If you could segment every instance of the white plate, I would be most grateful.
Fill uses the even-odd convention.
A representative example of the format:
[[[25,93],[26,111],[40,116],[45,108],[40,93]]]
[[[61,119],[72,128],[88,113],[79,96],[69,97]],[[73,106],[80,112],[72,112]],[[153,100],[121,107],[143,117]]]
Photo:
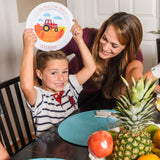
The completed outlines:
[[[70,41],[72,37],[72,33],[70,31],[73,24],[73,18],[72,14],[69,10],[68,8],[61,4],[56,2],[47,2],[39,5],[32,10],[29,15],[26,22],[26,28],[32,28],[37,36],[38,37],[37,41],[35,45],[36,48],[46,51],[54,50],[58,50],[62,48]]]

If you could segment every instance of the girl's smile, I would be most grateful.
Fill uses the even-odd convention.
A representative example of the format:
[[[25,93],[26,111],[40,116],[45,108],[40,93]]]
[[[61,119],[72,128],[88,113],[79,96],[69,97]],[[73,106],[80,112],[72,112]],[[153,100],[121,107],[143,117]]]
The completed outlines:
[[[63,90],[63,89],[66,85],[68,82],[68,64],[67,60],[63,60],[65,59],[61,60],[49,60],[51,61],[47,62],[47,65],[43,72],[43,73],[40,74],[40,78],[42,81],[42,88],[46,90],[51,92],[58,93]]]

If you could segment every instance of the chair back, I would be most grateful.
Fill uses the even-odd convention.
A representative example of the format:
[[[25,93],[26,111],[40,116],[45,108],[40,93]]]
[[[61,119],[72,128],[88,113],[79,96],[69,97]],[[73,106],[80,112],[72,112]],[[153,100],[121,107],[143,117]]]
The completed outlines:
[[[17,77],[10,80],[4,82],[0,84],[0,108],[2,111],[0,115],[0,129],[2,137],[2,142],[6,148],[10,156],[11,156],[16,153],[34,140],[34,136],[31,136],[35,134],[35,129],[31,113],[27,107],[26,106],[25,99],[21,90],[20,85],[20,81],[19,77]]]

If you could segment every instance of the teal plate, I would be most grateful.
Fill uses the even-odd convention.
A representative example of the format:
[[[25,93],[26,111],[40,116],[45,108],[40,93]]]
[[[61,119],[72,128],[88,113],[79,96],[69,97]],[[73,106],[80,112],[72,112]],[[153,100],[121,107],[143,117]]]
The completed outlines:
[[[85,146],[87,146],[88,137],[93,133],[100,130],[109,130],[109,128],[106,118],[96,117],[95,118],[96,112],[98,110],[91,110],[93,111],[88,111],[80,113],[74,115],[69,117],[60,123],[59,127],[58,128],[58,132],[61,138],[67,141],[68,142],[78,145]],[[110,112],[114,112],[116,111],[110,110],[105,110]],[[116,121],[111,119],[111,122]]]

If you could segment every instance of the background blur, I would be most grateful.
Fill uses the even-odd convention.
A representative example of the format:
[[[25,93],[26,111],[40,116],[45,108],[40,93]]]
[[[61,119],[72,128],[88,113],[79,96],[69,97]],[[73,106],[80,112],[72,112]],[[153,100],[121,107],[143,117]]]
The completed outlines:
[[[120,11],[125,11],[136,15],[140,20],[143,26],[144,34],[143,41],[141,45],[141,49],[143,53],[144,59],[144,71],[148,70],[153,66],[157,64],[157,51],[156,40],[160,36],[157,34],[152,34],[147,32],[152,31],[157,31],[159,27],[160,17],[160,4],[159,0],[111,0],[60,0],[60,2],[68,7],[72,13],[74,18],[76,18],[82,27],[92,27],[99,28],[102,23],[105,20],[114,13]],[[14,77],[19,75],[19,70],[21,62],[23,48],[22,35],[25,28],[25,22],[26,18],[32,9],[37,5],[46,1],[44,0],[35,0],[37,1],[29,0],[0,0],[0,61],[0,82]]]

